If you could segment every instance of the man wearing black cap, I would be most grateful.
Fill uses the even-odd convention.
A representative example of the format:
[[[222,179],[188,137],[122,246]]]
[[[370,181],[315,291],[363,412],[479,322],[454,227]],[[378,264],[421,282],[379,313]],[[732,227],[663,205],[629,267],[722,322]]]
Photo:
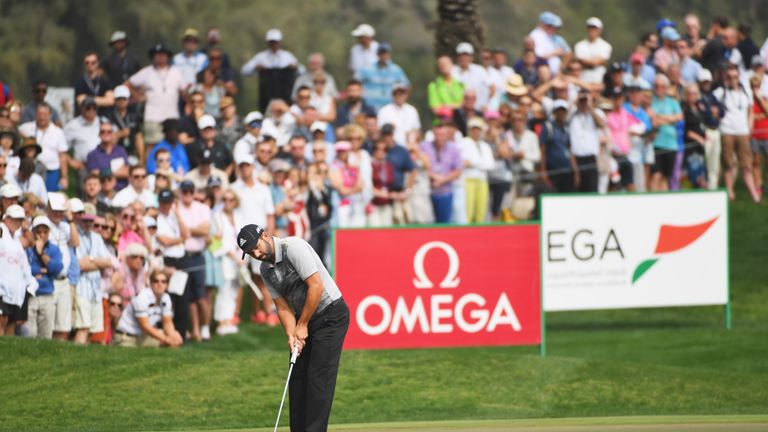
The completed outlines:
[[[189,235],[184,242],[185,254],[180,266],[188,275],[184,298],[189,306],[190,321],[188,327],[186,323],[180,322],[178,327],[180,331],[189,329],[193,339],[198,341],[210,339],[210,333],[209,325],[211,314],[210,301],[207,297],[205,282],[206,277],[205,260],[203,255],[209,235],[211,216],[210,208],[194,199],[195,188],[194,183],[188,180],[183,180],[180,185],[181,196],[178,208],[179,221],[189,228]]]
[[[152,64],[143,68],[124,83],[130,89],[132,93],[143,92],[145,97],[144,128],[144,137],[148,146],[158,143],[162,138],[161,123],[167,119],[175,119],[179,117],[179,100],[180,94],[185,88],[185,82],[179,69],[170,64],[171,51],[164,45],[160,43],[152,47],[149,51],[149,56],[152,60]]]
[[[251,224],[243,227],[238,234],[238,245],[243,251],[243,256],[248,255],[262,262],[261,267],[262,276],[277,306],[279,318],[287,337],[290,350],[297,348],[301,353],[294,367],[289,386],[290,398],[290,420],[291,430],[323,431],[327,430],[343,343],[349,323],[349,310],[342,297],[341,292],[316,253],[307,242],[297,237],[279,238],[270,235],[257,225]]]
[[[219,183],[220,186],[227,187],[229,183],[227,173],[217,168],[213,164],[213,155],[210,149],[204,149],[199,155],[197,161],[197,166],[184,176],[184,179],[193,182],[197,190],[205,190],[210,179],[216,179]]]

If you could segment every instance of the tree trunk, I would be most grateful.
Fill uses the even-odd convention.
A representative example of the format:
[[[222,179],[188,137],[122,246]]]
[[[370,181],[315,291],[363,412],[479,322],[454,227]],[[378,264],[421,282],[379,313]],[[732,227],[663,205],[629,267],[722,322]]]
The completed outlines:
[[[435,50],[436,56],[447,55],[456,58],[456,46],[462,42],[469,42],[475,48],[475,60],[479,60],[481,51],[484,46],[484,27],[479,17],[477,0],[439,0],[437,8],[439,20],[437,24],[435,39]]]

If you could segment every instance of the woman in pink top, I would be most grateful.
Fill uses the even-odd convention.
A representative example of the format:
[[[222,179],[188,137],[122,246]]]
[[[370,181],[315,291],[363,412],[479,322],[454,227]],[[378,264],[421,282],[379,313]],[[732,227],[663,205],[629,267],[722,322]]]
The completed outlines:
[[[636,118],[623,108],[624,102],[624,94],[620,91],[616,91],[611,94],[612,107],[611,111],[607,113],[607,123],[613,145],[612,152],[614,158],[618,165],[618,169],[620,177],[620,185],[627,191],[631,192],[635,190],[633,166],[627,157],[631,149],[630,135],[632,126],[640,122]]]
[[[123,251],[130,245],[136,243],[146,246],[147,242],[145,237],[146,233],[143,224],[143,217],[138,217],[135,209],[131,206],[124,208],[120,214],[120,233],[118,237],[118,243],[117,250],[119,255],[122,255]]]
[[[365,207],[362,196],[363,184],[363,180],[357,167],[352,165],[349,160],[352,147],[348,141],[338,141],[335,146],[337,157],[332,164],[329,176],[333,187],[338,194],[339,198],[338,213],[338,223],[339,227],[363,227],[365,224]]]

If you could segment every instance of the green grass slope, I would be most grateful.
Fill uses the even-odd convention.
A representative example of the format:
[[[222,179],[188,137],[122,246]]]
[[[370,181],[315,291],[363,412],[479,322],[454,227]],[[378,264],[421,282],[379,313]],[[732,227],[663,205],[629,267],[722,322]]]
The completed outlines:
[[[768,414],[768,284],[766,207],[740,202],[731,206],[731,291],[733,303],[733,330],[724,330],[722,308],[708,307],[548,314],[548,357],[540,358],[535,347],[346,352],[343,357],[331,423],[345,423],[670,415],[711,415]],[[240,334],[175,351],[118,349],[110,347],[78,347],[57,342],[0,338],[0,385],[6,396],[0,400],[0,431],[111,431],[255,428],[273,425],[287,369],[287,351],[280,331],[247,325]]]

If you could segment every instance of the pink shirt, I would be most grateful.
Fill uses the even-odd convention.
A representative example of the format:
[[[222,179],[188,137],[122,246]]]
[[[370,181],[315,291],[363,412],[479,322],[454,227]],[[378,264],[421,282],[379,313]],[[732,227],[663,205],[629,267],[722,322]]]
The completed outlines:
[[[612,111],[607,114],[607,121],[614,147],[614,151],[622,155],[627,155],[631,148],[629,129],[634,124],[639,123],[639,121],[622,107],[619,111]]]
[[[129,244],[138,243],[144,245],[144,239],[135,232],[133,231],[124,231],[120,236],[118,240],[118,247],[117,245],[118,254],[121,254]]]
[[[210,208],[202,203],[194,201],[187,207],[182,204],[179,207],[179,214],[183,223],[190,229],[198,226],[207,221],[210,221],[212,217]],[[186,239],[184,245],[187,252],[195,253],[203,251],[206,246],[206,236],[199,237],[197,236],[191,236]]]
[[[133,274],[125,263],[121,263],[119,271],[123,281],[123,287],[120,291],[120,295],[123,299],[125,305],[142,290],[147,288],[145,271],[143,266],[136,274]]]

